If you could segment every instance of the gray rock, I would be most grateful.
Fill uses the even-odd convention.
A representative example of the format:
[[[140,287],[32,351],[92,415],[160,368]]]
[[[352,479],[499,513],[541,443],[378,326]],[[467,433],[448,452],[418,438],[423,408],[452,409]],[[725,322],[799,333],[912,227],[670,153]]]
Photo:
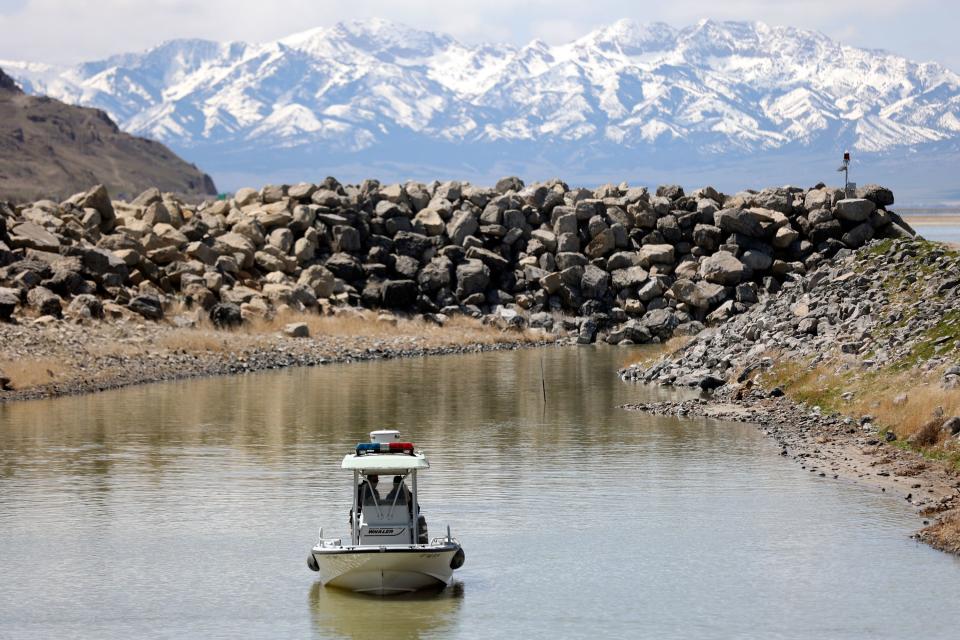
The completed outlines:
[[[334,273],[324,266],[318,265],[312,265],[302,271],[298,279],[298,284],[303,285],[309,288],[317,298],[321,299],[330,297],[333,294],[335,282],[335,277]]]
[[[651,334],[664,339],[671,337],[674,329],[678,326],[679,322],[673,310],[668,307],[649,311],[641,318],[641,323]]]
[[[767,270],[772,266],[773,259],[769,254],[759,250],[749,249],[738,258],[742,263],[756,275]]]
[[[513,176],[505,177],[497,181],[495,189],[498,193],[504,194],[510,192],[518,192],[524,189],[524,182],[519,177]]]
[[[893,192],[889,188],[874,184],[869,184],[862,187],[857,190],[857,197],[869,200],[874,203],[877,207],[882,208],[893,205],[895,201]]]
[[[62,314],[62,300],[52,291],[42,286],[38,286],[31,289],[27,294],[27,301],[30,307],[34,309],[41,315],[48,315],[59,318]]]
[[[659,185],[656,191],[656,196],[667,198],[670,200],[676,200],[684,196],[684,189],[679,185]]]
[[[611,273],[613,289],[620,290],[631,287],[637,287],[646,282],[649,274],[646,270],[639,266],[635,266],[616,270]],[[661,290],[651,297],[662,294]]]
[[[784,249],[790,246],[791,243],[798,239],[800,235],[798,231],[788,226],[778,227],[771,242],[774,247],[780,249]]]
[[[858,248],[871,240],[874,235],[874,226],[869,222],[863,222],[842,235],[841,241],[850,248]]]
[[[61,244],[59,239],[53,234],[42,227],[32,222],[22,222],[13,226],[9,231],[10,243],[11,248],[23,248],[34,249],[39,251],[58,252]]]
[[[73,298],[67,308],[68,314],[74,318],[80,318],[101,319],[105,316],[102,302],[96,296],[89,294],[82,294]]]
[[[19,291],[16,289],[0,287],[0,320],[5,322],[10,320],[14,312],[20,301],[19,296]]]
[[[675,260],[674,245],[666,244],[648,244],[641,247],[638,252],[638,259],[641,266],[647,267],[654,263],[665,264],[672,264]]]
[[[834,209],[836,217],[842,220],[853,222],[861,222],[866,221],[876,208],[876,204],[869,200],[857,198],[851,199],[844,199],[837,202]]]
[[[412,306],[416,302],[418,290],[416,281],[404,279],[405,280],[389,280],[383,283],[382,292],[382,302],[384,307],[392,309],[406,309]]]
[[[356,258],[346,253],[334,253],[325,263],[326,268],[330,271],[337,277],[348,282],[355,282],[361,280],[364,276],[364,272],[360,263]]]
[[[662,282],[658,279],[649,279],[638,289],[637,294],[638,299],[643,302],[647,302],[661,296],[664,292],[666,290]]]
[[[466,238],[476,233],[479,228],[477,220],[470,212],[464,211],[457,211],[446,226],[446,231],[451,242],[457,245],[463,246]]]
[[[610,276],[603,270],[593,265],[587,265],[584,269],[580,285],[582,294],[587,298],[596,299],[602,298],[606,292],[609,284]]]
[[[597,258],[602,257],[613,251],[616,245],[614,232],[611,229],[607,228],[597,234],[588,244],[584,250],[584,253],[591,258]]]
[[[163,318],[164,314],[162,303],[157,297],[150,295],[139,295],[130,300],[128,304],[128,308],[147,319],[154,320],[159,320]]]
[[[431,260],[419,273],[417,279],[420,288],[428,294],[432,294],[443,289],[450,289],[452,280],[451,276],[452,263],[446,256],[441,256]]]
[[[719,251],[704,259],[699,268],[700,275],[709,282],[725,285],[736,285],[742,280],[744,273],[744,264],[732,254],[726,251]]]
[[[588,262],[587,258],[581,254],[573,252],[561,252],[556,255],[556,263],[557,267],[561,272],[573,266],[585,266]]]
[[[714,215],[714,225],[727,233],[740,233],[752,237],[763,237],[765,233],[760,217],[748,210],[735,208],[727,208],[716,212]]]
[[[243,324],[243,318],[240,307],[236,304],[228,302],[222,302],[214,305],[209,312],[209,317],[212,323],[216,328],[223,329],[227,329],[239,327]]]
[[[490,270],[481,260],[471,259],[458,266],[456,270],[457,285],[456,296],[462,300],[467,297],[476,293],[482,293],[488,285],[490,280]]]
[[[308,325],[303,322],[288,323],[284,327],[283,332],[287,337],[296,338],[308,338],[310,335],[310,330]]]
[[[678,300],[698,309],[704,310],[717,305],[726,299],[726,289],[719,284],[702,281],[695,282],[685,279],[679,279],[672,285],[671,290]]]
[[[696,245],[708,251],[714,251],[720,244],[722,237],[722,233],[721,229],[713,225],[702,224],[698,224],[694,227],[693,236],[693,240]]]

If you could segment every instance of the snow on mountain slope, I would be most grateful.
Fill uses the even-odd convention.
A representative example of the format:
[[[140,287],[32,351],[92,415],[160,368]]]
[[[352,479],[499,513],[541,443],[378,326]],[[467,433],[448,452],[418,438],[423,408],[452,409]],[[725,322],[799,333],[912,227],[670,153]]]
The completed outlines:
[[[960,76],[935,63],[916,63],[891,53],[847,47],[815,32],[760,23],[702,21],[680,30],[658,23],[643,25],[625,19],[559,46],[534,41],[522,47],[488,44],[467,46],[448,36],[380,20],[367,20],[314,29],[262,44],[175,40],[139,54],[125,54],[68,68],[0,61],[28,92],[48,94],[61,100],[105,109],[126,131],[159,139],[188,154],[304,149],[330,154],[374,153],[379,160],[403,161],[414,144],[453,144],[464,150],[499,150],[505,142],[524,145],[581,145],[602,156],[638,150],[661,152],[669,148],[703,157],[777,150],[833,151],[847,147],[863,152],[889,153],[929,144],[958,146],[960,139]]]

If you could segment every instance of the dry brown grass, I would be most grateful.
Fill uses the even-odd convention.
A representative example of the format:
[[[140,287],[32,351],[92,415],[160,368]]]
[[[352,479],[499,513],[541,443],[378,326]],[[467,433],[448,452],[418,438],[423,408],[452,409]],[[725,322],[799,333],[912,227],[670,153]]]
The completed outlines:
[[[828,364],[809,367],[802,363],[778,361],[775,356],[775,365],[772,371],[759,375],[767,386],[780,386],[794,399],[820,406],[824,409],[855,416],[870,415],[875,424],[894,433],[900,441],[912,438],[918,446],[937,446],[946,451],[956,450],[956,444],[940,432],[940,424],[949,417],[960,415],[960,389],[944,389],[939,382],[943,371],[934,371],[924,375],[914,371],[886,371],[861,374],[856,371]],[[942,418],[931,420],[938,414],[942,414]],[[846,393],[853,395],[844,399]]]
[[[312,338],[332,337],[399,338],[405,337],[426,339],[433,346],[473,343],[488,344],[522,341],[531,342],[541,338],[539,334],[529,331],[506,330],[492,325],[484,325],[478,320],[464,316],[453,316],[442,326],[420,320],[392,316],[390,321],[379,320],[377,313],[363,310],[331,315],[290,311],[282,311],[270,319],[256,319],[246,324],[240,331],[252,335],[267,334],[279,332],[289,323],[302,322],[307,324]]]
[[[197,327],[170,329],[157,339],[156,343],[160,348],[191,353],[224,353],[261,345],[275,337],[289,323],[303,322],[309,327],[311,340],[335,339],[338,344],[353,341],[357,343],[379,340],[392,340],[407,341],[420,347],[431,348],[472,344],[492,344],[520,342],[534,342],[544,339],[540,332],[507,330],[491,325],[485,325],[478,320],[463,316],[452,317],[442,326],[420,320],[394,317],[389,321],[379,319],[376,312],[358,310],[334,315],[323,315],[307,312],[281,311],[271,318],[256,318],[233,330],[217,330],[205,317]]]
[[[672,337],[665,342],[658,345],[648,345],[643,348],[643,352],[639,356],[633,352],[621,365],[621,369],[634,365],[644,366],[649,364],[666,354],[671,354],[687,346],[694,338],[694,336],[682,335]]]
[[[0,368],[10,380],[13,388],[19,390],[58,382],[63,380],[70,374],[71,370],[63,361],[51,358],[0,360]]]
[[[174,351],[184,351],[190,353],[224,353],[232,351],[237,345],[230,345],[235,339],[226,332],[219,332],[212,329],[202,328],[179,328],[166,333],[159,337],[156,343],[160,347]]]

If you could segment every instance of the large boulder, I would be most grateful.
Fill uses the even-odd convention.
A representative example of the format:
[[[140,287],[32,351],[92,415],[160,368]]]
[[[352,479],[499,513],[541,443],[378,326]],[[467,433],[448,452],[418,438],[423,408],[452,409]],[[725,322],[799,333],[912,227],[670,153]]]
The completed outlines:
[[[874,203],[877,207],[882,208],[893,205],[895,201],[893,192],[889,189],[880,185],[874,184],[869,184],[858,189],[857,194],[858,198],[867,199]]]
[[[765,232],[761,217],[748,209],[730,208],[718,210],[714,215],[714,225],[723,231],[729,233],[740,233],[752,237],[762,237]]]
[[[600,231],[588,244],[584,250],[584,253],[591,258],[597,258],[605,256],[612,251],[616,246],[615,236],[612,229],[607,228]]]
[[[848,247],[855,249],[860,247],[873,238],[874,234],[874,230],[873,225],[868,222],[864,222],[851,229],[842,236],[841,241]]]
[[[744,273],[744,264],[731,253],[724,251],[719,251],[701,261],[699,272],[700,276],[709,282],[730,286],[738,284],[742,280]]]
[[[71,200],[79,207],[84,209],[89,208],[95,209],[100,215],[100,230],[103,232],[110,232],[114,227],[116,223],[116,218],[115,211],[106,188],[101,183],[93,187],[85,193],[75,195]]]
[[[133,298],[128,304],[128,308],[147,319],[154,320],[159,320],[163,318],[164,314],[162,303],[156,296],[150,295],[141,295]]]
[[[706,310],[717,305],[726,298],[726,290],[722,285],[703,281],[694,282],[688,279],[678,279],[670,289],[678,300],[700,310]]]
[[[405,309],[411,307],[416,301],[418,293],[417,283],[412,280],[405,279],[403,280],[389,280],[384,282],[381,289],[382,303],[384,307],[394,309]]]
[[[482,293],[488,285],[490,280],[490,270],[482,261],[475,259],[470,259],[457,267],[456,271],[457,287],[456,294],[458,298],[462,299],[467,297],[476,293]]]
[[[0,287],[0,320],[5,322],[10,320],[14,311],[20,302],[19,291],[18,289]]]
[[[479,227],[477,220],[470,212],[464,211],[457,211],[453,216],[446,226],[447,235],[452,243],[462,246],[466,238],[476,233]]]
[[[649,311],[641,318],[641,325],[647,329],[650,333],[662,339],[666,339],[672,336],[674,329],[678,326],[679,321],[673,309],[666,307]]]
[[[243,324],[243,317],[239,305],[229,302],[217,303],[210,309],[209,314],[210,320],[215,327],[222,329],[236,328]]]
[[[104,315],[103,303],[95,296],[90,294],[82,294],[73,298],[68,306],[67,311],[72,318],[102,319]]]
[[[835,216],[840,219],[851,222],[862,222],[867,220],[872,212],[876,210],[876,204],[869,200],[860,198],[848,198],[837,202],[835,208]]]
[[[22,222],[13,226],[9,231],[10,245],[13,248],[26,248],[55,253],[59,251],[61,243],[59,238],[41,226],[32,222]]]
[[[42,286],[31,288],[27,295],[27,301],[30,306],[42,315],[48,315],[56,317],[60,317],[62,313],[62,303],[61,298],[52,291]]]
[[[355,282],[361,280],[364,276],[364,272],[361,263],[352,255],[345,253],[334,253],[325,263],[326,268],[330,271],[337,277],[348,282]]]
[[[417,277],[418,284],[427,294],[432,294],[442,289],[449,289],[451,285],[451,277],[452,263],[446,256],[441,256],[433,259],[421,269]]]
[[[611,273],[613,288],[619,290],[639,286],[646,282],[649,274],[643,267],[637,266],[634,266],[616,270]]]
[[[602,298],[606,292],[609,284],[610,276],[603,270],[591,264],[585,267],[581,280],[581,292],[586,298],[598,299]]]
[[[314,294],[318,299],[327,298],[333,294],[335,279],[334,273],[324,266],[320,265],[312,265],[302,271],[298,279],[298,284],[307,286]]]
[[[654,263],[665,264],[673,264],[675,261],[675,250],[672,244],[649,244],[641,247],[638,252],[638,260],[641,266],[649,266]]]

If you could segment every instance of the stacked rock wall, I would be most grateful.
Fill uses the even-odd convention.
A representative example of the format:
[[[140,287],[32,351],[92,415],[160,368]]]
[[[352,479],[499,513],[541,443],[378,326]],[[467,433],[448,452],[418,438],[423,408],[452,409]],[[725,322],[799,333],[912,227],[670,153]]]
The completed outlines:
[[[890,209],[894,195],[883,187],[866,187],[854,199],[823,185],[807,190],[786,187],[724,195],[707,186],[688,195],[679,186],[661,186],[655,191],[608,184],[597,189],[570,188],[559,179],[527,186],[519,178],[505,178],[489,189],[458,182],[343,185],[331,177],[318,184],[276,185],[236,191],[233,198],[191,206],[152,189],[130,203],[112,202],[100,185],[60,203],[40,201],[22,207],[0,207],[0,315],[10,316],[18,306],[58,317],[66,307],[83,316],[130,311],[155,320],[175,301],[204,308],[217,323],[234,324],[255,315],[267,316],[284,306],[303,310],[329,305],[358,306],[421,314],[438,321],[451,314],[492,315],[507,323],[576,332],[579,341],[640,342],[666,339],[676,331],[695,332],[707,322],[728,318],[754,304],[761,289],[773,292],[790,273],[800,273],[841,250],[858,247],[875,237],[911,237],[913,231]]]

